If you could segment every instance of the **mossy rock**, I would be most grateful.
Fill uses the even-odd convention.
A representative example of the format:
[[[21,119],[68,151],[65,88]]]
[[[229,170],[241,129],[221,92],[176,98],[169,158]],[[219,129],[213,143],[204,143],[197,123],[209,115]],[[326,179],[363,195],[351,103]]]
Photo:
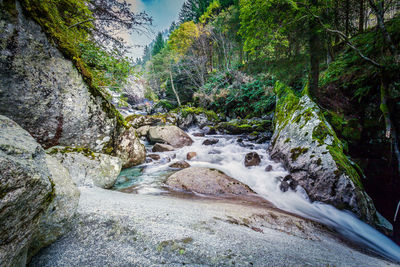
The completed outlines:
[[[330,204],[340,209],[350,210],[371,225],[378,225],[375,208],[369,196],[365,193],[361,179],[363,174],[360,168],[344,152],[345,145],[338,137],[334,129],[325,118],[324,114],[308,95],[306,87],[302,94],[296,93],[284,84],[277,82],[275,89],[277,101],[274,123],[275,130],[270,149],[272,158],[280,160],[291,173],[293,177],[307,192],[311,200]],[[358,127],[350,121],[343,122],[342,118],[335,116],[332,121],[341,127],[342,131],[350,134],[349,128]],[[359,136],[353,136],[355,140]]]

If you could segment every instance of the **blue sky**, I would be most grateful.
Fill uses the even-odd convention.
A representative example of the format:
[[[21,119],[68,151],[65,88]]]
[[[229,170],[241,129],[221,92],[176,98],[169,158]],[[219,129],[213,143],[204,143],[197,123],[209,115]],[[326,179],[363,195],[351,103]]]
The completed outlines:
[[[143,47],[145,45],[149,44],[155,37],[158,32],[168,28],[172,22],[177,20],[178,18],[179,11],[184,1],[185,0],[127,0],[127,2],[131,3],[133,8],[134,12],[140,12],[144,11],[148,14],[153,18],[153,24],[152,28],[151,28],[153,32],[148,34],[150,36],[135,34],[125,37],[129,44],[141,45],[142,47],[135,47],[131,49],[130,54],[133,58],[141,57],[143,53]]]

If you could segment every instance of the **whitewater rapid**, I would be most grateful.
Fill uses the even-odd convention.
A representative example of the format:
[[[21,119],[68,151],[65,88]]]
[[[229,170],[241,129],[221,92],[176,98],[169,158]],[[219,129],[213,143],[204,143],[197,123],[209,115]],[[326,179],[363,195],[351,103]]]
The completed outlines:
[[[296,191],[290,190],[286,192],[281,192],[278,176],[283,177],[289,173],[281,165],[271,160],[267,152],[268,144],[256,144],[244,141],[238,143],[238,136],[220,135],[201,137],[192,136],[196,129],[191,129],[188,133],[194,141],[193,146],[188,146],[172,152],[154,153],[160,155],[161,159],[155,162],[148,163],[132,169],[125,170],[120,176],[115,188],[127,192],[133,192],[141,194],[155,194],[165,192],[163,188],[163,182],[171,170],[168,166],[175,161],[186,160],[187,152],[196,152],[198,156],[190,161],[191,166],[212,168],[220,170],[232,177],[246,184],[261,196],[272,203],[278,208],[313,220],[332,228],[346,238],[368,249],[394,261],[400,262],[400,247],[391,240],[367,224],[359,220],[350,212],[339,210],[330,205],[316,202],[311,203],[303,189],[299,186]],[[249,168],[244,166],[245,155],[250,152],[257,152],[261,157],[261,165]],[[202,145],[203,140],[216,137],[220,142],[211,146]],[[266,173],[265,166],[272,165],[272,171]]]

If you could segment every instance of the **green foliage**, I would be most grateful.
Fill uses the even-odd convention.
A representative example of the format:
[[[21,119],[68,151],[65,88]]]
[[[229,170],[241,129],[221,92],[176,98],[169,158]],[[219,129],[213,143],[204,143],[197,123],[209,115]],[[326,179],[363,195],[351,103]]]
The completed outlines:
[[[251,81],[242,83],[238,83],[234,73],[229,72],[224,74],[219,73],[209,79],[209,82],[204,87],[204,89],[207,94],[211,93],[215,93],[214,100],[210,105],[210,108],[226,114],[233,113],[242,118],[254,116],[261,116],[266,114],[273,110],[275,103],[275,97],[272,91],[272,86],[275,82],[273,78],[269,77],[258,77],[258,79]]]
[[[155,40],[155,42],[152,51],[152,56],[154,56],[160,53],[161,51],[165,46],[165,42],[161,32],[159,32]]]
[[[218,0],[213,0],[215,1],[211,2],[204,14],[199,18],[199,22],[204,24],[205,23],[211,19],[212,19],[213,15],[217,12],[218,12],[221,7],[220,1]]]
[[[179,55],[182,56],[186,53],[188,49],[193,43],[196,38],[199,37],[200,33],[200,26],[196,25],[193,21],[189,21],[189,22],[182,23],[177,29],[173,31],[169,38],[168,42],[169,48],[170,49],[175,52]]]
[[[132,74],[132,66],[128,59],[120,58],[117,53],[113,54],[106,51],[102,49],[95,44],[91,42],[83,43],[79,44],[81,51],[81,58],[87,65],[90,68],[93,75],[93,85],[97,87],[104,86],[108,86],[112,90],[118,91],[121,85],[125,82],[128,75]]]

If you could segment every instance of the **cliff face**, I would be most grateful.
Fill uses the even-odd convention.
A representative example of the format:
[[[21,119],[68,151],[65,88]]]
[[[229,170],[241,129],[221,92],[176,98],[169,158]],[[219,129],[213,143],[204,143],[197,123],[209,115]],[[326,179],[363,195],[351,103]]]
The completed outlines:
[[[17,1],[14,12],[9,12],[2,8],[0,16],[0,113],[14,120],[25,129],[41,144],[46,148],[56,145],[72,145],[86,147],[96,151],[102,151],[110,142],[118,128],[118,120],[116,114],[112,114],[105,108],[108,103],[103,97],[92,95],[89,89],[76,69],[70,61],[66,59],[48,39],[40,26],[24,15]]]

